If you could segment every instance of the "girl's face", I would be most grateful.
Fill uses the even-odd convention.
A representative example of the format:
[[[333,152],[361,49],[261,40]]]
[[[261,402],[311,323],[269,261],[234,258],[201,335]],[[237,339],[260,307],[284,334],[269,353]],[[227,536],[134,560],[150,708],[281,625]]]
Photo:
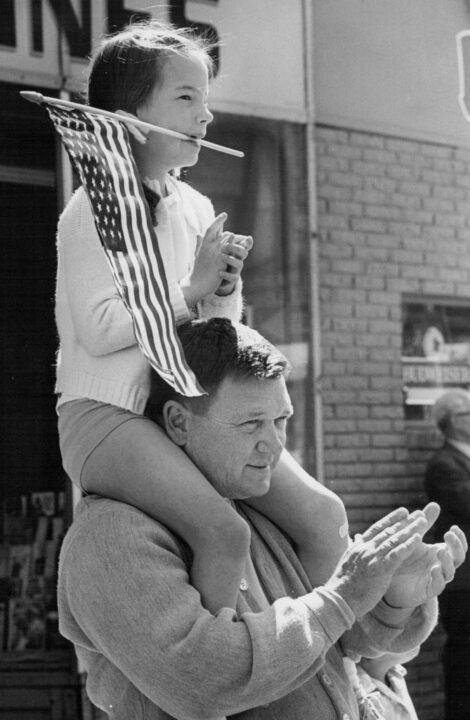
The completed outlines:
[[[164,62],[161,78],[146,102],[137,111],[137,115],[141,120],[189,135],[197,139],[205,138],[207,125],[214,119],[207,106],[209,86],[208,70],[202,60],[197,57],[189,58],[178,56],[171,56]],[[142,148],[147,172],[152,172],[152,177],[162,180],[168,171],[180,167],[188,167],[197,163],[200,147],[197,143],[175,139],[155,132],[150,132],[146,144]]]

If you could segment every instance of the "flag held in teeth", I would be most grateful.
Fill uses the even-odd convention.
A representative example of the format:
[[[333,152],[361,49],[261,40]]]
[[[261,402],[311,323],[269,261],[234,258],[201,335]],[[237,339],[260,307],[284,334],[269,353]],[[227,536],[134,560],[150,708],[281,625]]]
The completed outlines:
[[[121,122],[80,111],[61,108],[42,101],[78,173],[90,201],[97,229],[119,293],[132,318],[136,339],[143,353],[155,371],[179,393],[186,396],[198,396],[204,393],[187,363],[177,335],[175,318],[170,302],[167,280],[148,206],[129,143],[127,130]]]

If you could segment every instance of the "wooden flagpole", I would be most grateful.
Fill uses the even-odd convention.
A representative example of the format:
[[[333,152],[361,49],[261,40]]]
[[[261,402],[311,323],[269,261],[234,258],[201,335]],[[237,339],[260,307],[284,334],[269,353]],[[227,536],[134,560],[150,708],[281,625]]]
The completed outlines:
[[[192,142],[210,149],[240,158],[244,157],[244,152],[230,148],[202,139],[194,138],[185,134],[142,121],[135,117],[122,115],[118,113],[104,110],[83,104],[76,103],[71,101],[53,97],[44,96],[40,93],[33,91],[20,91],[20,95],[25,99],[31,102],[38,104],[45,102],[50,104],[78,110],[84,112],[103,116],[139,127],[148,131],[157,132],[178,139]]]

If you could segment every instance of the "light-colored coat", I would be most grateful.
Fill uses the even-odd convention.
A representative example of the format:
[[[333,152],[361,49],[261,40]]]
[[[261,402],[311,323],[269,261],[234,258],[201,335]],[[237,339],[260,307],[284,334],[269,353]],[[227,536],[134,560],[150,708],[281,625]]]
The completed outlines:
[[[266,517],[244,506],[243,511],[252,529],[251,556],[262,586],[272,606],[260,612],[249,592],[240,592],[236,613],[225,607],[215,616],[206,611],[189,579],[190,553],[170,531],[134,508],[95,496],[84,499],[63,544],[60,561],[58,595],[61,632],[74,643],[81,661],[87,671],[87,690],[92,701],[109,713],[114,720],[210,719],[236,715],[246,720],[358,720],[357,703],[342,663],[342,650],[358,655],[405,651],[421,643],[436,623],[437,603],[432,601],[411,611],[399,611],[380,604],[357,623],[348,604],[327,586],[310,592],[309,581],[289,541]]]

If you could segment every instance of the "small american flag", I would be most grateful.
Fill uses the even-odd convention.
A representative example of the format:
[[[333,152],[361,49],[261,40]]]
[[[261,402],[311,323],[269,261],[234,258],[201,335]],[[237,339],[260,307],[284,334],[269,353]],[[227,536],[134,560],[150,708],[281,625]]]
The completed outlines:
[[[98,232],[113,274],[114,280],[121,297],[132,318],[137,341],[146,358],[159,375],[179,393],[186,396],[198,396],[204,393],[187,363],[177,335],[175,318],[170,302],[167,280],[148,206],[129,143],[127,130],[121,122],[73,109],[63,109],[42,101],[78,173],[89,198]]]

